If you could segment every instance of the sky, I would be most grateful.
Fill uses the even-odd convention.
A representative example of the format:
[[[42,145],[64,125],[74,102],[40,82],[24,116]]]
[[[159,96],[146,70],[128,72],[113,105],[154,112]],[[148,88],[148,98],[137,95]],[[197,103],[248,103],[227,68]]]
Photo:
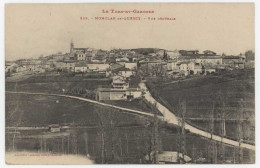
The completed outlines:
[[[182,49],[192,50],[195,49],[202,51],[207,50],[211,50],[221,54],[223,53],[236,55],[247,50],[254,50],[254,4],[246,3],[204,4],[206,3],[188,4],[155,4],[152,3],[148,4],[6,4],[5,9],[5,54],[6,60],[15,60],[25,58],[36,58],[42,55],[54,54],[58,52],[68,53],[70,49],[70,41],[73,40],[75,47],[93,48],[100,49],[124,48],[128,49],[133,48],[160,48],[169,50]],[[101,17],[140,17],[143,19],[134,21],[128,20],[81,20],[80,17],[86,17],[90,18]],[[110,11],[111,9],[118,10],[145,10],[154,11],[154,13],[137,14],[137,13],[124,14],[112,13],[102,13],[102,9]],[[176,20],[167,21],[155,20],[148,20],[148,17],[155,18],[161,17],[176,18]]]

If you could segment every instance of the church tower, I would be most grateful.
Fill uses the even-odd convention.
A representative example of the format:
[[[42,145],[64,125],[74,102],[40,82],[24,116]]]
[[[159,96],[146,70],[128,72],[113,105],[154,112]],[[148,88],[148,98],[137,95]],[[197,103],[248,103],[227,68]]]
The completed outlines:
[[[74,44],[72,40],[71,39],[70,48],[70,54],[72,54],[74,50]]]

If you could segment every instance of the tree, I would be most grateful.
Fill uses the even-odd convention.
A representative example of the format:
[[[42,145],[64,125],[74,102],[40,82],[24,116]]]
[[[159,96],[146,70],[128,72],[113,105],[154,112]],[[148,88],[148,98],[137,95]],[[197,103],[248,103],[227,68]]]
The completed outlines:
[[[167,57],[167,53],[164,49],[163,58],[165,60],[169,59]]]
[[[141,154],[143,155],[145,154],[148,158],[148,163],[157,164],[158,162],[158,153],[160,152],[161,148],[160,129],[159,131],[160,127],[161,124],[158,116],[159,112],[156,106],[157,106],[155,102],[155,104],[152,104],[152,111],[154,115],[153,116],[152,120],[149,119],[145,120],[145,131],[142,131],[141,136],[142,138],[139,140],[137,141],[142,141],[142,150]],[[145,137],[148,137],[148,139],[145,139]]]
[[[159,149],[159,124],[158,113],[157,108],[156,106],[158,105],[154,104],[154,110],[153,125],[153,163],[155,164],[159,161],[157,160]]]
[[[177,155],[177,159],[178,163],[185,162],[185,158],[186,150],[186,134],[185,130],[186,114],[186,99],[182,99],[184,100],[179,100],[179,103],[176,109],[177,109],[178,123],[178,129],[177,127],[178,134],[177,141],[178,139]],[[181,158],[180,156],[181,153]]]
[[[210,152],[209,154],[210,154],[209,160],[210,158],[210,163],[213,163],[211,164],[215,163],[215,157],[216,159],[215,153],[216,155],[215,150],[215,142],[213,141],[214,127],[215,120],[214,116],[215,110],[215,101],[213,100],[212,104],[211,119],[209,128],[210,130],[209,129],[210,133],[210,142],[209,146],[210,144],[209,148]]]
[[[105,128],[102,117],[102,113],[101,115],[98,110],[96,112],[98,116],[99,120],[98,124],[100,139],[101,137],[101,163],[104,164],[105,162]]]
[[[246,60],[246,61],[255,60],[255,53],[251,50],[249,50],[245,52]]]
[[[72,154],[76,154],[77,156],[78,152],[78,138],[77,140],[78,135],[77,130],[73,129],[75,130],[72,130],[71,142],[72,148]]]
[[[225,161],[225,145],[223,143],[223,139],[226,135],[226,122],[225,120],[227,116],[226,115],[226,104],[228,104],[228,100],[229,100],[227,93],[223,93],[222,91],[218,91],[215,96],[215,103],[217,115],[217,120],[218,118],[221,122],[221,137],[220,150],[219,148],[220,153],[220,157],[221,161]]]
[[[85,143],[85,153],[87,157],[89,153],[88,144],[88,134],[86,130],[83,134],[84,139]]]
[[[163,67],[162,63],[158,63],[160,64],[155,64],[151,66],[152,72],[153,75],[157,77],[158,81],[159,82],[163,80],[163,76],[164,77],[166,72],[164,68]]]
[[[238,122],[238,132],[237,139],[239,143],[238,151],[239,153],[239,159],[238,157],[239,163],[241,163],[243,162],[243,152],[241,148],[241,144],[243,141],[243,124],[242,120],[244,115],[244,108],[245,104],[243,99],[242,98],[239,102],[239,107]]]

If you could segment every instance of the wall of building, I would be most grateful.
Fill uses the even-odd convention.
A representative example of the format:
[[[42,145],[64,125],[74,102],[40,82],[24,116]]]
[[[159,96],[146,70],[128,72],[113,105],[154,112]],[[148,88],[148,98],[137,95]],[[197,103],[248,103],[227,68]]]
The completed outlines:
[[[110,92],[110,100],[126,100],[127,99],[125,91],[121,91],[123,92]]]
[[[128,96],[131,95],[135,98],[140,98],[142,96],[142,92],[139,90],[135,90],[137,91],[126,91],[126,95]]]
[[[130,63],[126,62],[125,64],[125,68],[127,68],[131,70],[133,70],[137,69],[137,63],[136,62],[132,63]]]
[[[75,72],[86,72],[88,69],[88,67],[84,66],[80,67],[75,67]]]
[[[120,75],[126,78],[128,78],[134,75],[135,74],[134,71],[121,71],[118,73],[122,74]]]
[[[99,94],[99,100],[110,100],[110,92],[99,92],[98,96]]]
[[[109,64],[89,64],[87,65],[90,70],[105,71],[110,68]]]

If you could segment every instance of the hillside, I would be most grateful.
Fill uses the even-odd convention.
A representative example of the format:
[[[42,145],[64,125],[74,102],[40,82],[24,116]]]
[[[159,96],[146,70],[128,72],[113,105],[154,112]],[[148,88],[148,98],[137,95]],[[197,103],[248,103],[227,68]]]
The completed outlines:
[[[159,83],[161,84],[156,83],[146,82],[152,92],[153,96],[154,96],[176,114],[180,101],[186,100],[187,109],[186,116],[187,120],[193,125],[205,130],[209,131],[209,119],[212,115],[213,101],[215,106],[214,114],[214,118],[221,120],[221,112],[225,111],[226,127],[226,136],[234,139],[238,138],[238,120],[239,118],[243,119],[242,126],[246,134],[242,135],[243,139],[254,142],[254,127],[255,123],[254,118],[255,112],[254,105],[255,107],[254,98],[254,71],[250,70],[240,70],[237,71],[225,73],[219,76],[211,76],[196,78],[190,80],[167,84]],[[221,122],[216,120],[214,132],[219,135],[221,131],[220,126]]]

